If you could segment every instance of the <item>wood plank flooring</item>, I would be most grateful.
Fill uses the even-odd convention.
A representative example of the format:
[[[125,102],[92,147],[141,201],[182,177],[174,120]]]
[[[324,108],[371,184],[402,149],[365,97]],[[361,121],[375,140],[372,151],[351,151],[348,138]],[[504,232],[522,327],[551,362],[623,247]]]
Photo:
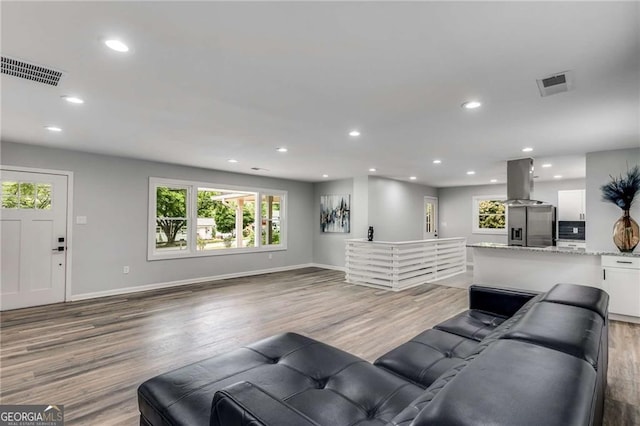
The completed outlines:
[[[296,331],[340,348],[371,361],[422,331],[467,308],[466,290],[435,285],[425,285],[398,293],[394,293],[345,284],[344,273],[314,268],[186,286],[177,288],[6,312],[0,314],[0,403],[64,404],[67,425],[138,425],[136,388],[143,381],[158,374],[284,331]],[[612,321],[610,341],[609,388],[606,404],[605,425],[640,425],[640,326]],[[469,274],[452,279],[471,282]]]

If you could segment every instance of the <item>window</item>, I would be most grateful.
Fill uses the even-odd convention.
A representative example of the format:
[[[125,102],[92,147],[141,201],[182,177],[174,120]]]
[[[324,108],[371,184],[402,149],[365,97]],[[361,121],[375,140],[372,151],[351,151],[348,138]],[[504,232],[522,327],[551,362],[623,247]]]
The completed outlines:
[[[473,197],[473,233],[500,234],[506,234],[506,206],[504,203],[506,196],[477,196]]]
[[[47,183],[22,182],[8,181],[2,181],[2,208],[7,209],[28,209],[51,210],[51,184]]]
[[[190,257],[286,249],[285,230],[285,215],[286,191],[233,187],[225,185],[210,184],[154,178],[150,178],[150,212],[149,221],[150,237],[148,257],[150,260],[180,257]]]
[[[180,251],[188,249],[189,237],[188,228],[189,222],[187,215],[189,198],[188,187],[168,186],[158,186],[155,188],[156,198],[155,208],[156,212],[155,223],[156,227],[155,238],[155,249],[158,251]]]

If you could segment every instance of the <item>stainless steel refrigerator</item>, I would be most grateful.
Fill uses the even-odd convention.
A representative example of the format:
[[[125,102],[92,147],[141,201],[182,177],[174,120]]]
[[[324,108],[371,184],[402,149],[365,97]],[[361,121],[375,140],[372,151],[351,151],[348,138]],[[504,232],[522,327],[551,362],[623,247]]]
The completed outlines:
[[[510,205],[508,208],[508,244],[514,246],[541,247],[546,247],[555,245],[555,232],[556,228],[555,223],[555,207],[551,205]]]

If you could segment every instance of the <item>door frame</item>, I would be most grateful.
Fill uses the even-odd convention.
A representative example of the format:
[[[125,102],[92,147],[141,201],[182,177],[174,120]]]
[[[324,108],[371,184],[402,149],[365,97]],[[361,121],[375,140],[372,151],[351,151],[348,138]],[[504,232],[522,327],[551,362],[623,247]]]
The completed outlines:
[[[439,238],[439,234],[437,230],[439,223],[439,198],[436,196],[429,196],[425,195],[423,201],[422,229],[423,239],[424,239],[426,231],[425,230],[425,225],[424,221],[426,216],[426,204],[427,200],[435,200],[435,206],[436,206],[434,214],[435,218],[433,226],[434,226],[434,234],[436,234],[434,238]]]
[[[65,290],[64,301],[67,302],[71,301],[72,289],[72,241],[73,219],[72,213],[73,201],[73,172],[71,171],[25,167],[20,166],[4,165],[0,164],[0,170],[7,171],[34,173],[67,176],[67,203],[66,226],[67,230],[66,237],[66,247]]]

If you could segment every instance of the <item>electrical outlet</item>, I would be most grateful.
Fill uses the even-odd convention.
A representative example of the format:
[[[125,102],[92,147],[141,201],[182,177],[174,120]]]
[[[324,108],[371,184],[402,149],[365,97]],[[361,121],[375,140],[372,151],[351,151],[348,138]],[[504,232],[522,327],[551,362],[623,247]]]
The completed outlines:
[[[124,266],[123,269],[123,274],[127,274],[131,271],[130,270],[129,266]]]

